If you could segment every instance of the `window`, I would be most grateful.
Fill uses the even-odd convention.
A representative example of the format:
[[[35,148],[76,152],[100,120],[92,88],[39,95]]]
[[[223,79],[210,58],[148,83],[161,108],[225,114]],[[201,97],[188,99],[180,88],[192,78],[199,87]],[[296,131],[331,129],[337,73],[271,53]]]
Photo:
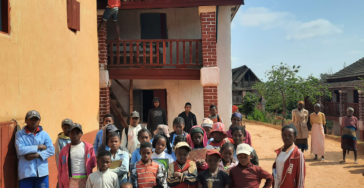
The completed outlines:
[[[9,20],[9,4],[8,0],[0,0],[0,31],[5,33],[9,33],[10,29]]]
[[[68,28],[72,30],[73,31],[80,31],[80,2],[79,2],[75,0],[67,0],[67,18]]]
[[[141,39],[168,39],[167,32],[166,14],[162,13],[143,13],[140,15],[141,33]]]

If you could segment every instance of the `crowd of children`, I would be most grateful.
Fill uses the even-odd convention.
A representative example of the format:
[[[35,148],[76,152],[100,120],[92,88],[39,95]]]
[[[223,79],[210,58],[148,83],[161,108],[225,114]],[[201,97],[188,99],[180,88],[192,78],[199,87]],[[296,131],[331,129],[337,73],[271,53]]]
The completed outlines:
[[[36,111],[30,111],[26,114],[25,121],[27,125],[20,131],[16,132],[16,146],[19,162],[19,187],[48,187],[48,167],[47,158],[55,154],[58,171],[58,180],[57,187],[64,188],[117,188],[121,187],[130,188],[162,187],[191,188],[209,188],[244,187],[259,188],[262,179],[266,179],[264,187],[283,188],[277,180],[281,181],[282,162],[274,165],[279,175],[273,173],[275,182],[273,182],[273,176],[260,167],[257,153],[251,145],[251,138],[242,122],[242,116],[236,111],[231,118],[233,124],[227,133],[221,118],[217,115],[216,106],[211,106],[210,110],[212,119],[204,118],[201,125],[195,125],[189,128],[189,133],[185,132],[185,122],[183,117],[176,117],[173,122],[173,131],[169,135],[168,126],[158,125],[153,133],[148,128],[142,127],[139,123],[139,112],[132,112],[130,125],[122,131],[115,126],[113,117],[110,113],[103,117],[104,126],[98,131],[93,145],[80,140],[83,134],[81,125],[69,119],[63,120],[61,124],[63,130],[58,136],[54,147],[50,138],[40,125],[40,114]],[[292,127],[282,129],[282,138],[285,143],[284,147],[290,149],[296,147],[293,143],[295,132]],[[298,176],[300,185],[304,183],[304,173]],[[304,165],[304,159],[297,162],[297,164]],[[185,107],[190,110],[191,104],[187,103]],[[295,155],[302,156],[295,148]],[[189,110],[188,114],[193,114]],[[159,102],[156,98],[155,103]]]

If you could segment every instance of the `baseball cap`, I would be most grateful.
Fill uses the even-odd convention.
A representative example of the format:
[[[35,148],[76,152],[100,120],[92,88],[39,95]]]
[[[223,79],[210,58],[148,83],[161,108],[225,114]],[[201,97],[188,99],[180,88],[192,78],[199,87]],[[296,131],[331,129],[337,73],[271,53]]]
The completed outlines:
[[[192,150],[190,146],[185,142],[180,142],[175,146],[175,150],[176,149],[184,147],[188,149],[190,152]]]
[[[136,111],[135,111],[131,113],[131,118],[137,117],[138,119],[140,117],[138,112]]]
[[[208,118],[204,118],[201,126],[203,127],[207,127],[212,128],[213,122],[212,120]]]
[[[219,122],[213,124],[211,132],[209,133],[209,137],[212,137],[213,132],[220,132],[224,134],[224,138],[228,137],[227,136],[227,135],[224,129],[225,125],[223,123]]]
[[[67,118],[62,121],[62,126],[65,125],[72,125],[73,123],[73,121],[71,119]]]
[[[76,123],[73,123],[75,124],[72,124],[69,130],[70,131],[74,129],[79,129],[83,134],[82,127],[80,124]]]
[[[41,119],[40,114],[38,111],[32,110],[30,111],[28,111],[25,117],[25,119],[30,119],[34,117],[36,117],[40,120]]]
[[[247,144],[243,143],[244,144],[239,144],[237,147],[236,151],[236,155],[243,154],[251,155],[252,151],[251,146]]]
[[[206,153],[206,157],[209,156],[214,155],[218,155],[220,158],[221,160],[222,157],[220,153],[215,149],[209,149]]]

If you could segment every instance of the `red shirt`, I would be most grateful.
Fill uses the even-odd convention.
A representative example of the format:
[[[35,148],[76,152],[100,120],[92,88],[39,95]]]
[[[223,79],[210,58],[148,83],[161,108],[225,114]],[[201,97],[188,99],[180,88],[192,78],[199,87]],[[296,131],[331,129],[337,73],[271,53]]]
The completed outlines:
[[[254,164],[250,163],[246,166],[244,166],[239,163],[237,166],[233,167],[230,171],[230,177],[232,181],[229,187],[240,187],[259,188],[262,179],[266,179],[265,186],[264,184],[263,188],[270,188],[272,184],[273,180],[273,178],[271,174],[261,168],[261,167],[253,165]]]
[[[120,0],[108,0],[108,4],[109,8],[111,8],[120,7],[121,3]]]
[[[34,135],[35,137],[37,133],[40,132],[40,128],[38,126],[35,132],[34,131]],[[27,125],[25,128],[25,132],[28,133],[26,134],[33,133],[29,131]]]

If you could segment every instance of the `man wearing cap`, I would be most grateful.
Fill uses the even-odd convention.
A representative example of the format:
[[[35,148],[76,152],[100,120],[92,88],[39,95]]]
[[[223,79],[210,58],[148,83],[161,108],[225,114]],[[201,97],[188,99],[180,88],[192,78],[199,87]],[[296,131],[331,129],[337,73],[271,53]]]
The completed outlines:
[[[32,188],[44,186],[48,188],[49,184],[48,173],[48,163],[47,159],[55,154],[55,149],[52,140],[39,124],[41,119],[39,112],[33,110],[26,113],[25,120],[26,126],[16,133],[15,140],[15,145],[19,162],[18,168],[19,188]]]
[[[121,145],[127,148],[130,153],[133,153],[134,151],[138,146],[140,144],[138,140],[138,133],[142,128],[140,124],[139,125],[140,118],[139,113],[136,111],[135,111],[131,113],[131,118],[130,125],[122,131],[122,140]]]
[[[55,157],[57,166],[58,168],[58,160],[59,154],[63,147],[64,147],[71,142],[70,138],[69,137],[69,130],[72,125],[73,125],[73,121],[72,120],[67,118],[68,119],[64,119],[61,124],[61,129],[62,127],[63,132],[59,133],[55,143]]]
[[[237,147],[237,152],[236,150],[238,161],[239,159],[239,164],[231,169],[230,172],[230,177],[232,181],[230,185],[230,187],[240,187],[259,188],[262,179],[266,179],[265,186],[264,184],[263,188],[270,188],[272,184],[273,180],[273,178],[271,174],[261,168],[261,167],[253,165],[250,161],[251,159],[251,151],[252,153],[251,147],[247,144],[242,143],[244,144],[239,144]]]

